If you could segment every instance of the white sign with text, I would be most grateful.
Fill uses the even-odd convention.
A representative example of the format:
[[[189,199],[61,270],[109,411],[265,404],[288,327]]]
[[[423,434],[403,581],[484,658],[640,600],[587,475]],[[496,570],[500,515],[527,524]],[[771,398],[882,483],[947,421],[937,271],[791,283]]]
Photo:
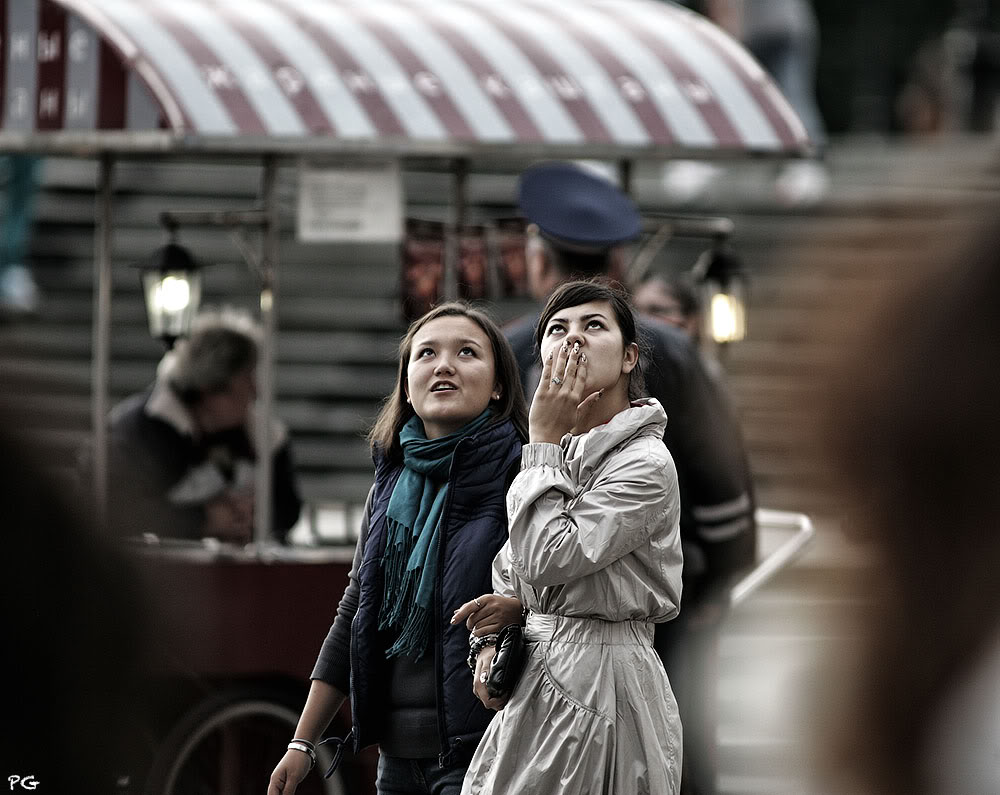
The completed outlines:
[[[355,167],[322,167],[302,164],[299,171],[298,204],[298,238],[304,242],[398,242],[402,236],[403,202],[402,181],[398,162]]]

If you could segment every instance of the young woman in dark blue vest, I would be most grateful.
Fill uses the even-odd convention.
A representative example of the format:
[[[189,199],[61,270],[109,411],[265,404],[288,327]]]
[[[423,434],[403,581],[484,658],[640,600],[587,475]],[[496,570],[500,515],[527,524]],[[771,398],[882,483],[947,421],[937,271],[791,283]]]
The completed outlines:
[[[348,741],[357,750],[377,742],[380,750],[377,784],[379,794],[458,795],[469,760],[493,714],[475,696],[467,663],[469,636],[465,622],[450,622],[455,611],[465,602],[477,599],[476,634],[492,632],[521,619],[521,602],[491,594],[491,563],[508,537],[504,492],[519,469],[521,446],[527,435],[527,411],[513,353],[496,324],[482,312],[459,303],[436,307],[413,323],[400,345],[397,381],[370,433],[376,471],[347,588],[313,671],[310,693],[289,748],[271,776],[268,795],[291,795],[312,767],[317,742],[349,694],[354,724]]]

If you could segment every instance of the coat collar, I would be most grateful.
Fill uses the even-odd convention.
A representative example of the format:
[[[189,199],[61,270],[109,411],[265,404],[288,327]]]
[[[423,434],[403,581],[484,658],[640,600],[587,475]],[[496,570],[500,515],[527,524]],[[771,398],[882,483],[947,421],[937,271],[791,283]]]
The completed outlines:
[[[565,462],[576,483],[584,483],[611,451],[634,438],[646,436],[662,439],[666,428],[667,417],[660,403],[655,398],[643,398],[633,403],[631,407],[618,413],[608,422],[580,435],[565,435],[561,441],[565,456]]]
[[[200,435],[191,413],[187,406],[183,403],[165,378],[158,378],[155,383],[144,407],[144,413],[151,418],[157,419],[165,423],[182,435],[193,437]]]

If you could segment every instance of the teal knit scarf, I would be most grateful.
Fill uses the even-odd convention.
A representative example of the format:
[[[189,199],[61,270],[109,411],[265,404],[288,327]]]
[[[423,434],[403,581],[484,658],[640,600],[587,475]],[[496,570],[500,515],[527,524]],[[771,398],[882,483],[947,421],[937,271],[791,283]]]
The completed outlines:
[[[448,488],[448,480],[454,451],[459,441],[483,428],[492,417],[488,409],[455,433],[433,440],[426,439],[422,421],[416,416],[412,417],[400,431],[404,467],[390,497],[387,510],[387,543],[382,562],[384,573],[384,591],[379,617],[379,629],[398,632],[395,642],[386,653],[387,657],[406,655],[418,660],[423,654],[429,639],[440,542],[440,524]]]

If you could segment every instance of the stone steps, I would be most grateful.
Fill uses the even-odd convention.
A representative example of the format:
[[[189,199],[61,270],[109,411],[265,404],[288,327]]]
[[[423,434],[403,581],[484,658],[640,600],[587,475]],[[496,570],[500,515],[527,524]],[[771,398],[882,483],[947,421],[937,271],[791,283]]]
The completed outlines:
[[[395,365],[383,365],[379,367],[285,364],[278,362],[276,369],[276,378],[281,384],[281,395],[295,397],[316,397],[331,396],[349,399],[366,398],[377,401],[390,391],[395,381]],[[3,363],[6,376],[14,380],[25,380],[54,387],[59,392],[85,393],[90,387],[91,369],[89,361],[74,359],[58,359],[41,361],[32,357],[5,356]],[[116,360],[110,376],[110,388],[113,393],[130,393],[142,390],[152,382],[153,373],[147,360]]]
[[[398,332],[402,329],[398,309],[394,301],[376,297],[360,298],[346,298],[309,295],[281,297],[280,327],[291,329],[342,330]],[[52,294],[43,297],[41,321],[35,325],[88,324],[92,321],[92,303],[89,296]],[[137,328],[145,327],[146,317],[143,299],[137,289],[113,295],[111,318],[113,330],[126,326]],[[237,300],[229,301],[230,296],[204,295],[203,305],[227,303],[240,304]]]
[[[397,333],[372,331],[362,337],[351,331],[310,331],[281,329],[276,336],[276,360],[280,363],[327,364],[376,363],[394,364],[398,343]],[[58,326],[23,325],[9,330],[3,337],[2,348],[7,355],[26,354],[42,359],[89,358],[92,347],[91,324],[67,323]],[[144,358],[158,354],[161,349],[160,343],[151,339],[146,326],[130,325],[115,329],[111,342],[111,354],[115,359]]]

